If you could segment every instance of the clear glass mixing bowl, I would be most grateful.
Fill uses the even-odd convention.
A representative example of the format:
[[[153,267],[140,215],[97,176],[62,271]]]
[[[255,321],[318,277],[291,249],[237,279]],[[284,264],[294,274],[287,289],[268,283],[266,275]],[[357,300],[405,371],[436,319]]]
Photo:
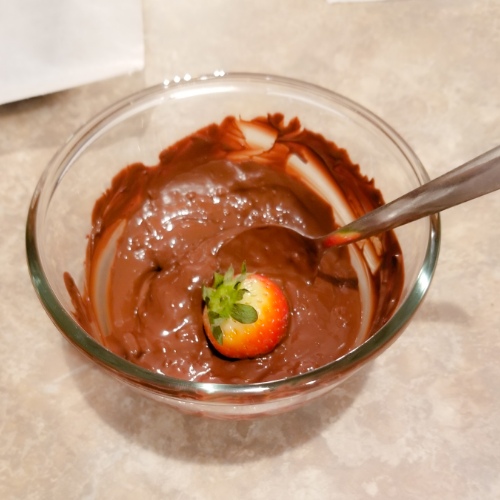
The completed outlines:
[[[166,82],[127,97],[99,114],[69,138],[47,167],[34,193],[28,216],[26,237],[28,261],[33,283],[42,304],[56,326],[67,339],[98,365],[122,382],[148,396],[184,411],[216,418],[244,418],[281,412],[297,407],[327,392],[383,351],[401,334],[422,301],[431,281],[437,261],[440,237],[439,218],[434,216],[415,222],[396,231],[403,253],[405,269],[405,282],[398,308],[388,322],[364,343],[336,361],[304,374],[273,382],[239,385],[189,382],[153,373],[117,356],[98,343],[77,324],[72,315],[72,305],[63,280],[63,272],[68,271],[80,286],[83,282],[83,268],[93,205],[109,185],[112,177],[127,165],[135,162],[156,165],[160,151],[192,132],[213,122],[219,123],[228,115],[249,119],[270,113],[283,112],[286,121],[297,116],[304,127],[321,134],[347,150],[353,162],[359,164],[363,174],[374,180],[388,202],[430,180],[419,160],[399,135],[380,119],[359,105],[333,92],[299,81],[272,76],[251,74],[227,74],[222,76],[206,76],[186,81]]]

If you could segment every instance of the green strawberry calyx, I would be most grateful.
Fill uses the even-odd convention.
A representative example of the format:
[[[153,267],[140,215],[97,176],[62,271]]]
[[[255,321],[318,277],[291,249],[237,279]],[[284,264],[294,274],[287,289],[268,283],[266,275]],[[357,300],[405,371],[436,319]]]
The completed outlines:
[[[247,277],[246,264],[243,262],[240,275],[235,276],[233,267],[231,265],[224,275],[215,272],[212,287],[202,286],[202,296],[208,308],[208,316],[212,333],[216,341],[223,346],[223,332],[221,326],[224,321],[231,318],[240,323],[245,324],[250,324],[256,322],[258,318],[258,314],[255,308],[249,305],[240,303],[246,293],[249,293],[248,289],[242,288],[242,284]]]

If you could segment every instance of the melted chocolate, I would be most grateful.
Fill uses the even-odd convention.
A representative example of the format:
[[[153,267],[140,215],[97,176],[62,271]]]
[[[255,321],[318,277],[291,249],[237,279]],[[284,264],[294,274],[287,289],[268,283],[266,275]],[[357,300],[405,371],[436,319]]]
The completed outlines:
[[[213,124],[185,138],[162,152],[158,166],[130,165],[113,178],[111,187],[95,204],[87,251],[85,288],[80,295],[71,277],[65,273],[66,286],[72,298],[77,321],[93,336],[116,354],[153,371],[184,379],[208,382],[239,383],[277,380],[322,366],[345,354],[353,347],[360,328],[362,309],[357,275],[352,266],[347,248],[332,249],[325,253],[316,278],[312,284],[304,271],[308,251],[301,238],[277,226],[232,236],[235,229],[271,223],[294,228],[314,237],[327,233],[336,228],[331,207],[286,168],[291,154],[306,160],[310,157],[339,186],[356,217],[384,203],[381,195],[350,161],[347,153],[319,135],[302,129],[297,118],[285,126],[282,115],[277,114],[244,123],[267,133],[275,139],[271,148],[265,152],[249,145],[235,118],[227,117],[220,126]],[[210,283],[214,270],[225,271],[231,263],[237,270],[245,260],[249,272],[259,272],[273,279],[285,292],[291,312],[287,336],[270,354],[255,359],[233,360],[223,358],[210,346],[203,331],[201,285]],[[403,267],[400,249],[393,232],[381,236],[380,267],[372,276],[375,305],[371,332],[385,323],[395,309],[402,288]],[[103,263],[110,248],[112,252],[108,269]]]

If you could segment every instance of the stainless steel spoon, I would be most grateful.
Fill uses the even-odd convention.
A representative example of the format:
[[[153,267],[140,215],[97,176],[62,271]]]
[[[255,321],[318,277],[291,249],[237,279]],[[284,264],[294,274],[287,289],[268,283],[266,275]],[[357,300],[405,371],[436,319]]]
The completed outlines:
[[[271,241],[277,238],[294,238],[296,245],[304,250],[300,262],[303,268],[301,272],[305,275],[314,278],[317,274],[320,261],[327,248],[349,244],[387,231],[491,192],[500,189],[500,146],[482,155],[389,203],[374,210],[329,234],[318,237],[307,236],[294,229],[283,226],[272,225],[254,226],[241,232],[241,228],[234,234],[228,234],[225,241],[218,247],[222,251],[228,245],[233,245],[238,241],[243,250],[249,246],[244,242],[251,232],[258,231],[262,241]]]
[[[496,147],[488,152],[441,176],[425,184],[395,200],[372,211],[352,222],[327,235],[315,239],[325,248],[352,243],[384,232],[481,196],[500,189],[500,147]]]

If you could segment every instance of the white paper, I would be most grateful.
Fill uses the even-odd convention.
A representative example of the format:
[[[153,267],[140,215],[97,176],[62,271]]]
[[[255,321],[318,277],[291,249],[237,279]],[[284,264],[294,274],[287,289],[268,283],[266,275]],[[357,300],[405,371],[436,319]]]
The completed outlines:
[[[0,0],[0,104],[69,88],[141,69],[144,64],[144,51],[141,0]]]

